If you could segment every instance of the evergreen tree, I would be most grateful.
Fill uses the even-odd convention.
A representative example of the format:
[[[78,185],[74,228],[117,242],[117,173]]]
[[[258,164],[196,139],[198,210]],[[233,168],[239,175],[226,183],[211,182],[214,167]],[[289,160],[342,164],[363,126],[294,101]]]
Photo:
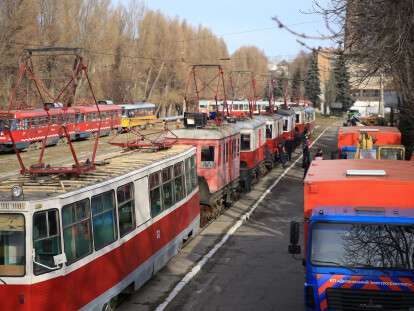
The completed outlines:
[[[349,74],[346,66],[346,62],[344,54],[340,53],[336,59],[334,65],[334,74],[336,93],[335,101],[341,103],[344,111],[348,110],[352,105],[353,101],[350,94]]]
[[[300,68],[297,68],[294,73],[293,75],[291,87],[291,91],[290,95],[291,97],[291,101],[295,102],[299,102],[300,97],[301,93],[301,75]]]
[[[275,79],[275,85],[273,90],[273,94],[275,98],[282,98],[284,95],[284,85],[286,77],[286,76],[283,70],[281,74],[281,75]]]
[[[315,53],[311,58],[310,62],[309,62],[307,75],[305,81],[305,97],[313,103],[315,107],[319,107],[320,105],[320,100],[321,90],[320,85],[319,70],[317,60],[317,56]]]

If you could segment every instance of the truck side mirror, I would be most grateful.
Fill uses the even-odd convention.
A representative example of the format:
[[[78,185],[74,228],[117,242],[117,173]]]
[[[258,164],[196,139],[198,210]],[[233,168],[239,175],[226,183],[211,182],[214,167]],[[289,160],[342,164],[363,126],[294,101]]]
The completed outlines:
[[[300,226],[299,222],[293,221],[290,224],[290,243],[288,247],[288,252],[293,255],[302,253],[301,252],[301,248],[299,244],[298,246],[299,240],[299,235],[300,237],[299,229],[300,231]]]

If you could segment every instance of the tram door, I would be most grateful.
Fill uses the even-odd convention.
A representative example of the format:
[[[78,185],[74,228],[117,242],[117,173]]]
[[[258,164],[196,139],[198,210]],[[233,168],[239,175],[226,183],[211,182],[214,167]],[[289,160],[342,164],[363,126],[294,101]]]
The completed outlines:
[[[147,222],[151,218],[150,211],[149,200],[148,177],[146,176],[134,182],[135,186],[135,210],[137,222],[137,227]]]

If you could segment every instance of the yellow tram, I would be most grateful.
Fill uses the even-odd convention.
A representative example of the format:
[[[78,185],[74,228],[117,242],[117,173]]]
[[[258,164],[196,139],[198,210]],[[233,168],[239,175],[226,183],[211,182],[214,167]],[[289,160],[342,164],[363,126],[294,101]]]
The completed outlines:
[[[148,125],[156,122],[157,120],[155,113],[156,111],[156,105],[151,103],[141,102],[131,104],[124,104],[120,105],[122,110],[121,119],[121,125],[123,129],[138,127],[144,128]]]

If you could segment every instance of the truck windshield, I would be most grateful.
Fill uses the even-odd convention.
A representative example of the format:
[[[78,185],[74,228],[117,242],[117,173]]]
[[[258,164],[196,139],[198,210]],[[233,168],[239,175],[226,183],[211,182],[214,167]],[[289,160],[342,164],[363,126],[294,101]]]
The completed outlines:
[[[353,268],[384,268],[406,270],[410,270],[414,269],[414,225],[369,224],[316,223],[313,228],[312,233],[311,260],[312,264],[326,266],[339,266]]]
[[[403,155],[404,153],[402,148],[380,148],[380,159],[387,160],[403,160],[404,155]]]
[[[25,229],[24,216],[20,214],[0,214],[0,276],[23,276],[25,273]]]

